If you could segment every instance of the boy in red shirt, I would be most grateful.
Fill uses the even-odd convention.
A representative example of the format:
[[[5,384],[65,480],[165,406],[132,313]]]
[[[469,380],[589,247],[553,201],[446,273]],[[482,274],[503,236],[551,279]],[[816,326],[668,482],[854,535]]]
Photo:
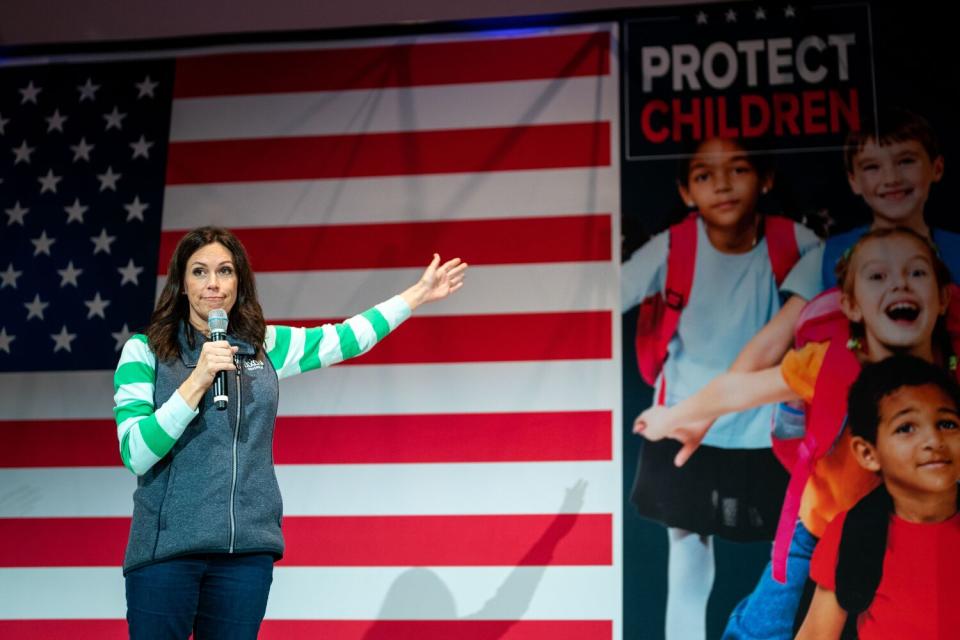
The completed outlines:
[[[956,551],[960,542],[957,483],[960,478],[960,392],[953,373],[914,357],[898,355],[865,367],[849,392],[847,421],[853,435],[851,446],[860,465],[879,474],[884,484],[830,523],[814,554],[810,572],[818,587],[797,639],[840,638],[849,615],[854,617],[859,639],[908,638],[915,640],[955,637],[960,624],[960,558]]]

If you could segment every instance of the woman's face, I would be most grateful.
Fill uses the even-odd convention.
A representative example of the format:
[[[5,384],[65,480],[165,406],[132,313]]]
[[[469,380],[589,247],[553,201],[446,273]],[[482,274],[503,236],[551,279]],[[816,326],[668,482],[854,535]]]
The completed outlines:
[[[937,281],[929,249],[920,240],[904,235],[893,235],[867,240],[856,249],[850,266],[852,283],[842,297],[845,313],[850,320],[864,324],[868,359],[877,361],[897,352],[905,352],[930,360],[932,356],[932,335],[938,317],[946,311],[947,294]]]
[[[217,241],[200,248],[188,258],[184,275],[183,290],[188,300],[191,326],[205,333],[208,332],[207,316],[211,309],[222,309],[229,313],[236,301],[238,280],[232,254],[226,247]]]

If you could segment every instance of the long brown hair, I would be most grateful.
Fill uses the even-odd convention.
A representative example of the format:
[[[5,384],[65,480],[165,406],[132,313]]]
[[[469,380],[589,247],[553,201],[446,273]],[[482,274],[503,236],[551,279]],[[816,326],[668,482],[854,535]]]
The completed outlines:
[[[265,322],[261,305],[258,300],[254,278],[247,253],[239,239],[226,228],[206,226],[189,231],[178,243],[171,258],[167,272],[167,281],[160,295],[146,332],[149,345],[159,360],[168,360],[180,355],[178,334],[181,321],[187,325],[187,338],[190,345],[194,344],[195,332],[189,322],[189,305],[183,285],[188,260],[199,249],[213,243],[220,243],[230,252],[237,277],[237,299],[229,313],[229,334],[249,343],[259,351],[265,338]]]

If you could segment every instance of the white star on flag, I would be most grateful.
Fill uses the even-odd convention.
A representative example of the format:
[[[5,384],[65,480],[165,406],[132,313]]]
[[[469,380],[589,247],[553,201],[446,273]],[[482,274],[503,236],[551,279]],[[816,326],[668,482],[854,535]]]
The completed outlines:
[[[100,87],[100,85],[94,85],[91,78],[88,77],[86,83],[77,87],[80,93],[79,101],[82,102],[88,99],[94,101],[96,92]]]
[[[135,334],[128,327],[127,323],[125,323],[119,332],[111,332],[111,336],[116,340],[115,351],[120,351],[129,338]]]
[[[62,176],[57,176],[53,174],[52,169],[49,169],[47,175],[37,178],[41,185],[40,194],[49,191],[53,193],[57,193],[57,185],[62,180]]]
[[[83,302],[88,308],[87,320],[95,316],[105,319],[105,308],[110,305],[110,300],[103,300],[100,295],[99,290],[95,295],[94,299]]]
[[[145,136],[141,135],[139,140],[129,145],[133,150],[133,158],[141,157],[149,159],[149,148],[153,146],[154,143],[146,140]]]
[[[131,221],[136,218],[144,222],[144,212],[149,206],[149,204],[140,202],[139,196],[135,196],[134,201],[129,204],[124,205],[124,207],[128,213],[127,222]]]
[[[7,226],[17,223],[24,227],[24,216],[29,212],[29,208],[22,207],[18,199],[15,203],[13,208],[7,209],[5,211],[9,217],[8,219]]]
[[[31,80],[27,86],[19,90],[22,96],[21,105],[30,102],[37,104],[37,96],[42,91],[42,87],[36,87]]]
[[[78,269],[74,267],[72,260],[71,259],[65,269],[57,270],[57,272],[61,277],[60,287],[62,288],[68,284],[72,284],[75,288],[79,286],[77,278],[83,271],[83,269]]]
[[[30,156],[35,149],[35,148],[28,146],[26,141],[24,140],[20,146],[12,149],[12,150],[16,157],[14,163],[14,165],[24,162],[28,164],[30,163]]]
[[[791,18],[795,17],[795,10],[793,6],[791,5],[787,5],[784,10],[784,14],[785,18]]]
[[[755,19],[758,20],[765,20],[766,18],[766,13],[763,7],[758,7],[755,12]]]
[[[58,108],[50,117],[45,118],[48,124],[47,133],[49,133],[55,130],[63,133],[63,126],[69,117],[61,114],[60,113]]]
[[[56,242],[56,238],[50,238],[46,235],[46,231],[44,229],[38,238],[30,240],[35,245],[34,256],[44,253],[49,256],[51,255],[50,250],[51,245]]]
[[[116,191],[116,183],[123,175],[119,173],[113,173],[112,166],[109,166],[106,172],[102,174],[97,174],[97,177],[100,181],[100,190],[101,192],[107,189],[114,191]]]
[[[0,272],[0,289],[10,286],[15,289],[17,288],[17,279],[22,273],[22,271],[15,271],[11,262],[5,272]]]
[[[730,9],[725,13],[726,22],[731,23],[736,22],[737,20],[736,12],[732,9]]]
[[[149,74],[141,83],[134,83],[138,90],[138,99],[142,98],[146,96],[150,97],[154,97],[154,91],[159,83],[151,80]]]
[[[105,130],[109,130],[114,127],[120,131],[122,128],[122,120],[126,117],[126,113],[120,113],[117,107],[115,106],[112,112],[108,114],[104,114],[103,116],[106,121],[106,125]]]
[[[82,206],[78,198],[75,198],[74,203],[68,207],[64,207],[64,211],[68,214],[67,223],[75,221],[83,223],[83,214],[90,208],[87,206]]]
[[[137,267],[131,258],[126,267],[118,268],[117,271],[122,275],[121,286],[127,284],[128,282],[138,286],[139,285],[138,278],[139,274],[145,269],[142,267]]]
[[[708,15],[703,11],[699,11],[696,16],[696,24],[700,25],[701,24],[707,24],[708,20]]]
[[[84,136],[77,145],[71,145],[70,148],[74,153],[73,162],[75,162],[82,158],[83,160],[90,161],[89,153],[96,147],[87,143]]]
[[[9,354],[10,352],[10,344],[16,337],[15,335],[11,335],[6,333],[5,327],[0,327],[0,351],[3,351]]]
[[[109,236],[103,227],[100,236],[94,236],[90,238],[95,247],[93,253],[95,255],[102,251],[110,255],[111,251],[111,243],[116,240],[115,236]]]
[[[0,114],[0,135],[5,135],[5,125],[9,123],[10,119],[6,119],[2,117],[2,114]]]
[[[39,294],[36,294],[34,300],[30,303],[24,303],[24,306],[28,309],[27,321],[35,317],[44,320],[44,309],[49,306],[50,303],[41,301]]]
[[[51,337],[55,342],[54,352],[61,350],[71,351],[71,342],[76,338],[76,334],[69,333],[65,325],[63,325],[60,334],[50,334]]]

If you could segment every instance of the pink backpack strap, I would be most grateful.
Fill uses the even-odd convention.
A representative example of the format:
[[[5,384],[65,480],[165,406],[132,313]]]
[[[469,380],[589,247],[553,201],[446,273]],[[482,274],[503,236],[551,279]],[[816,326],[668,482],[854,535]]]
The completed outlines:
[[[815,464],[829,452],[844,427],[847,410],[847,396],[849,388],[859,373],[861,366],[842,340],[832,340],[825,355],[814,389],[813,402],[808,405],[806,433],[796,452],[796,460],[790,471],[791,475],[781,512],[773,548],[773,578],[782,583],[786,581],[787,562],[791,541],[800,511],[802,496]]]
[[[781,583],[786,583],[787,560],[800,509],[803,492],[810,477],[815,461],[807,442],[803,441],[799,445],[796,451],[796,458],[782,506],[774,541],[772,553],[772,573],[775,580]]]
[[[800,258],[800,254],[796,236],[795,222],[783,216],[769,215],[764,217],[765,235],[769,257],[777,285],[780,286],[786,278],[792,268]]]
[[[659,334],[658,351],[661,363],[665,360],[670,340],[676,333],[682,312],[688,302],[693,283],[696,259],[697,237],[697,213],[692,213],[679,223],[669,228],[669,239],[665,285],[663,294],[664,304],[664,312]],[[666,381],[661,378],[661,386],[657,401],[661,405],[665,397]]]

